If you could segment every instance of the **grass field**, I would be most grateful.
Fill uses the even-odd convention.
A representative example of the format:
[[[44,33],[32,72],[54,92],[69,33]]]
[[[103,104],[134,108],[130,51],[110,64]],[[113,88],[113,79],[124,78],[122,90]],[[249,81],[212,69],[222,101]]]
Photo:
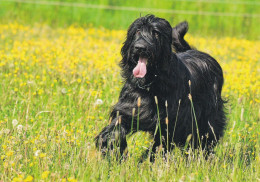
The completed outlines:
[[[259,26],[260,22],[260,3],[255,0],[241,0],[237,1],[233,0],[211,0],[213,1],[202,0],[198,1],[194,0],[162,0],[158,1],[142,0],[126,0],[122,1],[118,0],[46,0],[22,0],[28,3],[22,3],[17,0],[2,0],[0,3],[0,22],[7,23],[14,20],[22,24],[29,24],[33,25],[36,22],[46,23],[55,27],[59,27],[70,26],[71,24],[85,26],[103,27],[111,29],[126,29],[130,23],[141,15],[152,13],[160,17],[166,18],[173,26],[181,21],[186,20],[190,23],[190,32],[200,35],[231,36],[242,37],[253,40],[260,40],[259,34],[260,30]],[[85,7],[86,3],[88,5],[98,5],[93,8]],[[172,10],[177,12],[168,12]]]
[[[0,119],[0,181],[113,181],[236,181],[259,181],[260,177],[259,135],[260,131],[259,119],[260,115],[260,83],[259,64],[260,54],[259,50],[260,42],[226,37],[222,38],[207,38],[187,36],[187,40],[199,49],[210,54],[218,60],[224,71],[225,81],[223,95],[228,101],[226,108],[228,123],[225,135],[215,149],[215,154],[206,161],[199,152],[187,152],[188,157],[184,156],[180,149],[176,148],[166,162],[159,156],[155,163],[146,162],[138,164],[139,155],[151,144],[151,138],[145,133],[138,133],[128,139],[129,159],[121,164],[112,159],[106,161],[95,148],[93,140],[95,135],[107,124],[110,107],[116,102],[122,85],[119,68],[117,64],[120,60],[120,50],[126,32],[122,31],[91,28],[85,29],[73,26],[66,28],[52,28],[42,24],[27,26],[15,23],[0,24]]]

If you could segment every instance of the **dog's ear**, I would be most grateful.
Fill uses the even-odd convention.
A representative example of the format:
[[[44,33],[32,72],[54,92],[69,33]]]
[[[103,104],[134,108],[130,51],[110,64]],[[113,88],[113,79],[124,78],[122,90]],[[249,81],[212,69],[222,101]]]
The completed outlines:
[[[121,54],[124,59],[126,55],[127,56],[128,56],[128,52],[130,48],[131,44],[132,41],[134,36],[134,32],[130,29],[129,28],[127,35],[125,42],[124,42],[121,50]]]
[[[135,35],[137,29],[136,25],[140,19],[140,18],[136,20],[130,25],[129,29],[128,27],[127,35],[126,39],[121,50],[121,54],[123,57],[124,59],[126,55],[127,57],[128,55],[127,56],[129,49],[130,51],[130,47]]]
[[[184,40],[184,37],[187,32],[189,27],[187,22],[186,21],[179,23],[179,24],[172,28],[172,41],[173,49],[177,52],[184,52],[191,49],[190,45]]]

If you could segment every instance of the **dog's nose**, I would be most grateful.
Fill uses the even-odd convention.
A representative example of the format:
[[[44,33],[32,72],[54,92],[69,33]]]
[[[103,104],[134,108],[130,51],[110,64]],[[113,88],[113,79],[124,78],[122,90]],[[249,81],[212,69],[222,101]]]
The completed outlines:
[[[133,47],[137,50],[142,51],[146,50],[145,49],[145,45],[141,44],[137,44]]]

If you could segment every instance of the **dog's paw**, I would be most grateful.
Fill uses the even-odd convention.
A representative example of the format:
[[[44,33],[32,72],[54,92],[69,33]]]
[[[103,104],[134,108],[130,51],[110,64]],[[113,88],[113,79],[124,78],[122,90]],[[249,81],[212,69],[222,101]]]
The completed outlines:
[[[111,131],[113,132],[107,132],[106,130],[104,131],[103,131],[95,138],[96,142],[96,146],[97,148],[101,153],[104,157],[107,156],[115,156],[118,158],[120,158],[125,155],[126,152],[125,151],[127,145],[126,142],[125,136],[121,135],[123,134],[117,130]]]
[[[102,153],[103,156],[105,156],[109,150],[107,149],[111,149],[112,145],[111,147],[111,143],[110,138],[111,138],[110,134],[105,132],[101,132],[98,136],[95,137],[96,146],[98,150]]]

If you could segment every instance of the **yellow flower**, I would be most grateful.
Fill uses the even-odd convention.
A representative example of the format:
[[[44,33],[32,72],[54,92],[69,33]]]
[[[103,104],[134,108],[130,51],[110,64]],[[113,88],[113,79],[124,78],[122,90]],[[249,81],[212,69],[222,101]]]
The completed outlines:
[[[30,176],[27,176],[24,180],[24,182],[29,182],[33,181],[33,177],[29,175]]]
[[[50,172],[51,171],[44,171],[42,174],[42,179],[46,179],[48,176]]]
[[[15,152],[11,150],[6,153],[6,154],[8,157],[13,156],[14,153]]]
[[[39,157],[42,158],[46,157],[46,153],[40,153]]]
[[[7,146],[3,144],[2,147],[4,151],[7,147]]]
[[[23,180],[23,178],[18,177],[14,177],[16,178],[13,178],[12,182],[22,182]]]
[[[77,180],[71,177],[69,177],[68,180],[70,182],[77,182]]]

